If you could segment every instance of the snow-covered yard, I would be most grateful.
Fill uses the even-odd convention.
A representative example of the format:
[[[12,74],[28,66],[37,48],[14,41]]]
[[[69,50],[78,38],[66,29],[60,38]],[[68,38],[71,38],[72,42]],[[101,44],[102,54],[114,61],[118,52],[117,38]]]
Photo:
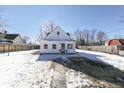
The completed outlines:
[[[57,84],[50,84],[55,82],[53,80],[57,79],[61,81],[64,80],[64,81],[66,85],[65,87],[99,87],[98,83],[92,79],[85,73],[78,71],[74,70],[76,69],[71,69],[63,65],[59,67],[59,65],[54,64],[54,66],[52,68],[53,63],[53,59],[60,58],[65,59],[63,60],[68,61],[67,57],[75,57],[79,56],[88,58],[92,60],[100,62],[104,62],[108,64],[110,64],[119,69],[124,70],[124,57],[120,57],[120,56],[103,53],[95,52],[91,51],[77,50],[75,51],[78,53],[69,55],[59,54],[44,54],[40,56],[38,55],[33,55],[32,53],[39,50],[28,50],[30,51],[11,52],[9,57],[7,54],[8,53],[2,54],[0,54],[0,87],[21,87],[25,88],[27,87],[29,88],[34,87],[43,88],[47,87],[49,88],[52,86],[50,85],[55,86]],[[61,75],[64,75],[64,79],[58,79],[58,77],[63,78],[63,76]],[[100,81],[98,82],[102,82],[102,83],[104,82]],[[62,71],[57,71],[60,70]],[[62,72],[63,74],[61,74]],[[55,75],[56,74],[58,75]]]
[[[52,71],[53,70],[49,69],[51,64],[51,62],[36,62],[36,60],[37,60],[39,56],[37,55],[32,55],[31,53],[35,51],[34,49],[33,51],[29,51],[17,52],[10,53],[10,56],[7,56],[7,54],[1,54],[0,57],[0,87],[50,87],[50,86]]]
[[[105,53],[95,52],[93,51],[79,50],[77,48],[76,53],[77,51],[79,55],[87,58],[95,61],[101,62],[112,65],[117,68],[121,70],[124,70],[124,57],[123,57],[116,55],[109,54]]]

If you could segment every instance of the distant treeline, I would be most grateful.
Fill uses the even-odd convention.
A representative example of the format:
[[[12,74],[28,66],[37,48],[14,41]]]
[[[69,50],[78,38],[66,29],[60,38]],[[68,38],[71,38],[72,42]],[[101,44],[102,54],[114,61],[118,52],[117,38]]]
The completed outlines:
[[[76,30],[74,33],[75,38],[76,42],[76,45],[79,46],[79,45],[82,46],[95,45],[104,45],[107,39],[107,36],[105,32],[104,31],[100,31],[96,29],[88,30],[90,29],[85,29],[83,30]]]

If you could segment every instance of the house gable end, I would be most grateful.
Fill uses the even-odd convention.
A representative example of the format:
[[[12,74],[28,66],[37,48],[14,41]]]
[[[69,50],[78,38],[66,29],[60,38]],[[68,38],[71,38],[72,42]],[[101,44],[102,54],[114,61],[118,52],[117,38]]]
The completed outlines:
[[[111,40],[109,42],[110,47],[111,46],[118,46],[122,45],[120,41],[121,40],[115,39]]]
[[[23,45],[24,43],[24,42],[23,38],[19,35],[12,41],[16,44]]]
[[[72,40],[72,39],[66,32],[65,33],[63,29],[62,29],[58,26],[57,26],[54,31],[53,31],[47,35],[46,40]]]

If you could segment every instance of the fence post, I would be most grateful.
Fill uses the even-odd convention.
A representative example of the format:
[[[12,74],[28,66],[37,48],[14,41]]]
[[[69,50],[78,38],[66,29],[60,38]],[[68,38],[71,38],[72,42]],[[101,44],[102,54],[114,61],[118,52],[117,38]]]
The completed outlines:
[[[119,55],[119,52],[120,48],[121,47],[117,46],[117,55]]]
[[[3,45],[3,52],[5,52],[5,45]]]
[[[8,43],[8,57],[9,55],[10,45]]]

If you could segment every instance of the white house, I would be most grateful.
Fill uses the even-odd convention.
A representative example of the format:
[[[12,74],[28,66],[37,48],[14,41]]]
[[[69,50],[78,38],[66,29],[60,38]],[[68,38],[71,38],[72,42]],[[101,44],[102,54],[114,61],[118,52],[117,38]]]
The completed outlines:
[[[39,52],[44,53],[75,53],[75,41],[71,38],[69,33],[64,32],[64,30],[58,26],[54,29],[55,30],[49,33],[47,33],[47,35],[41,42],[41,51]]]
[[[23,41],[25,40],[18,34],[8,34],[7,32],[3,33],[0,32],[0,43],[2,43],[6,42],[18,45],[22,45],[27,44]]]
[[[24,39],[18,34],[6,34],[4,38],[12,42],[14,43],[12,44],[21,45],[25,44]]]

